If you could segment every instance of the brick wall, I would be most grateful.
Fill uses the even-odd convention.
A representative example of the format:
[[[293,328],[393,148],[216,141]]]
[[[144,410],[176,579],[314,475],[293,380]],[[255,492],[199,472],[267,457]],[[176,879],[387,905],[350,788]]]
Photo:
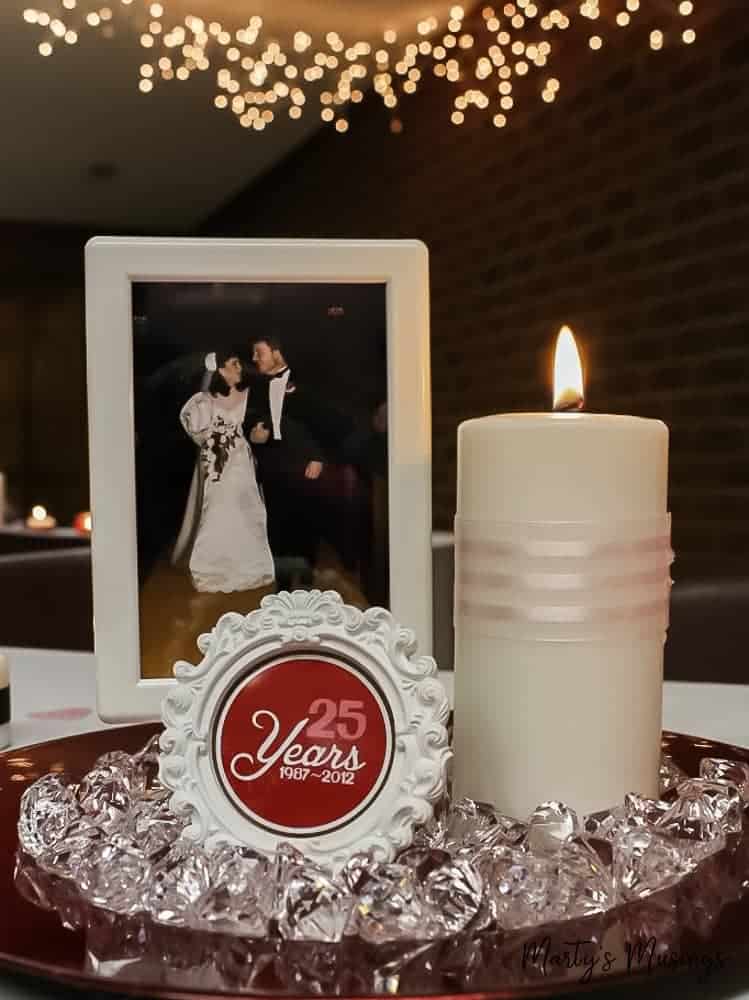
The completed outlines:
[[[468,417],[504,410],[548,408],[552,341],[561,322],[569,322],[582,340],[588,371],[588,409],[662,418],[672,428],[671,489],[678,576],[746,572],[749,549],[749,203],[749,41],[742,4],[728,3],[697,21],[697,43],[649,51],[647,15],[640,13],[640,27],[617,32],[602,53],[567,54],[549,70],[563,83],[556,104],[546,107],[536,97],[500,132],[485,118],[451,126],[446,91],[436,79],[402,105],[403,134],[390,135],[386,114],[374,99],[360,106],[345,137],[327,128],[262,182],[241,195],[206,224],[205,232],[246,235],[413,237],[425,240],[431,252],[434,497],[435,527],[449,528],[454,511],[457,424]]]
[[[0,469],[7,477],[9,503],[14,513],[25,514],[34,503],[44,503],[64,525],[89,504],[84,315],[83,246],[89,234],[72,227],[0,223]]]

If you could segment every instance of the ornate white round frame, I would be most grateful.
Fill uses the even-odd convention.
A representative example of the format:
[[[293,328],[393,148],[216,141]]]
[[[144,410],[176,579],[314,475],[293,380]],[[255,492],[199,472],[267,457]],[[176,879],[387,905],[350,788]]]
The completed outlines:
[[[447,764],[451,755],[446,727],[449,711],[447,695],[438,677],[436,663],[430,656],[416,656],[415,633],[398,625],[388,611],[378,607],[363,611],[344,604],[337,592],[297,591],[264,597],[260,608],[246,616],[230,612],[220,618],[211,633],[200,636],[197,646],[205,658],[196,666],[180,660],[173,667],[177,685],[169,690],[161,705],[165,730],[161,737],[160,779],[172,792],[170,803],[172,810],[191,819],[183,835],[211,849],[222,843],[242,844],[271,855],[282,840],[293,844],[312,859],[336,868],[358,851],[372,851],[376,858],[387,861],[411,842],[414,826],[430,819],[434,803],[445,790]],[[394,722],[394,752],[390,775],[375,800],[345,827],[315,837],[283,838],[252,824],[237,811],[219,782],[212,760],[212,726],[226,691],[256,666],[280,654],[298,655],[305,652],[328,653],[355,663],[376,682],[391,710]]]

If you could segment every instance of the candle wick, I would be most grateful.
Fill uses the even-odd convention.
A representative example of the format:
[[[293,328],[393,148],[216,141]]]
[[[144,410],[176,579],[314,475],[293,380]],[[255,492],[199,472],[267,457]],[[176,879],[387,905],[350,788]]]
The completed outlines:
[[[582,411],[584,402],[581,398],[577,400],[562,401],[553,408],[554,412],[563,412]]]

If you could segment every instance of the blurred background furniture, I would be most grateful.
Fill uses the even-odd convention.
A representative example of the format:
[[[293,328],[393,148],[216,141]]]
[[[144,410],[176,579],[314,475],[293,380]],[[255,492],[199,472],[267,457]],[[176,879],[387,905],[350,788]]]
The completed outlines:
[[[90,548],[90,536],[84,534],[71,527],[58,527],[48,530],[41,530],[29,528],[21,521],[0,526],[0,556],[10,554],[36,552],[47,550],[66,548]]]
[[[89,651],[93,649],[93,616],[90,547],[76,547],[63,549],[0,556],[0,644],[10,646]]]
[[[749,684],[749,668],[747,664],[747,649],[749,645],[749,577],[736,579],[730,578],[678,582],[673,586],[671,601],[671,617],[668,640],[666,644],[664,671],[666,679],[685,681],[710,681],[733,684]],[[747,719],[747,735],[749,735],[749,719]]]

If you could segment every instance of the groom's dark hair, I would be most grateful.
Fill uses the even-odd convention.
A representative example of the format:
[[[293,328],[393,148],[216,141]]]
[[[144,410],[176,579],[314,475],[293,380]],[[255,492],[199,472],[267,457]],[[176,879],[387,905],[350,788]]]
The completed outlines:
[[[283,353],[283,349],[281,339],[275,334],[260,334],[252,337],[252,347],[259,343],[266,343],[271,349]]]

